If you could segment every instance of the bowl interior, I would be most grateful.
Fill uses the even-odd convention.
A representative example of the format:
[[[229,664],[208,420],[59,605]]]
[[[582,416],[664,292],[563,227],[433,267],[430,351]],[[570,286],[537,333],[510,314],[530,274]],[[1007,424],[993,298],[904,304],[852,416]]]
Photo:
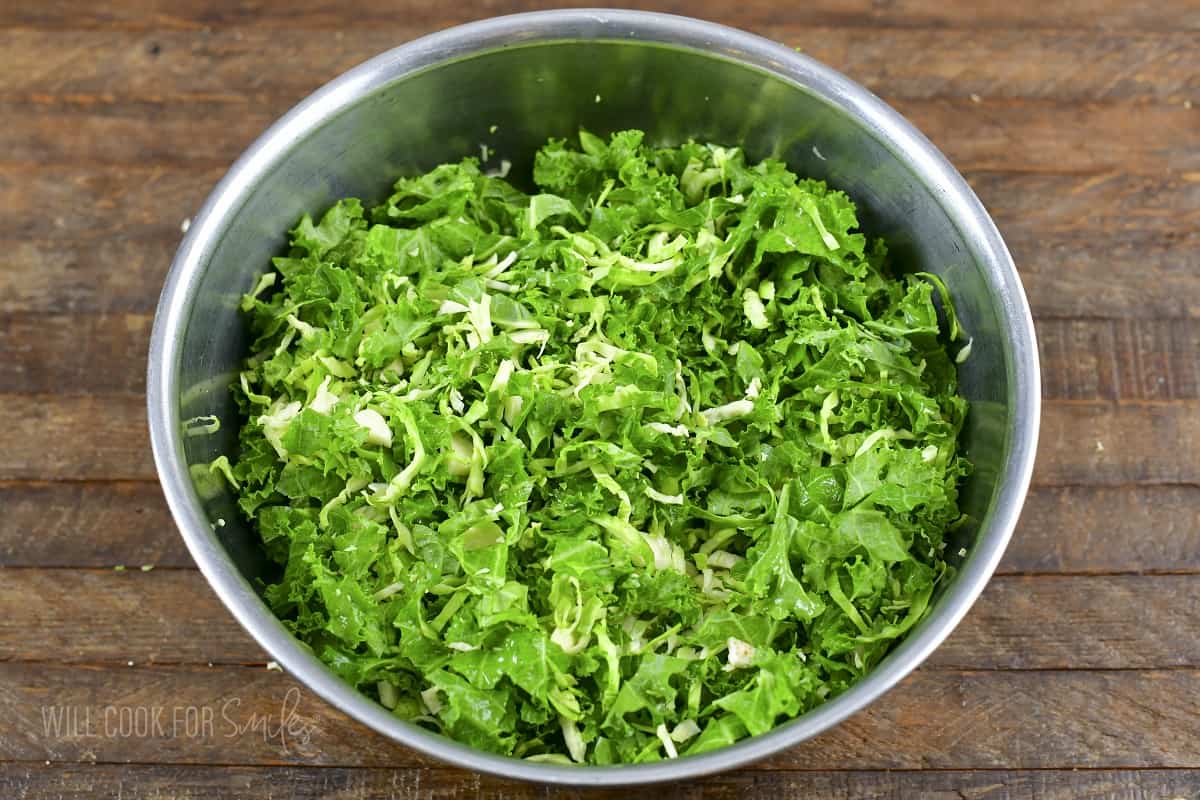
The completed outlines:
[[[820,178],[846,191],[859,206],[863,230],[887,238],[899,268],[940,273],[952,289],[962,324],[973,338],[972,355],[960,368],[961,389],[973,405],[963,444],[976,469],[965,490],[965,509],[975,522],[960,533],[970,560],[979,530],[987,530],[1001,487],[1018,472],[1009,449],[1019,413],[1017,368],[1030,344],[1014,339],[1011,320],[1025,305],[1004,269],[1003,245],[971,226],[957,186],[946,186],[940,157],[930,156],[919,136],[895,137],[859,112],[866,94],[841,97],[839,84],[815,89],[771,72],[772,57],[760,57],[758,67],[739,61],[737,48],[725,41],[665,42],[609,25],[600,41],[550,41],[517,25],[506,30],[503,42],[474,53],[457,53],[449,44],[434,42],[423,56],[431,65],[413,67],[412,54],[380,57],[372,75],[342,83],[319,102],[302,107],[273,131],[274,151],[258,155],[250,178],[223,187],[193,226],[193,250],[179,258],[199,263],[174,291],[185,299],[167,337],[175,337],[177,399],[179,420],[214,414],[223,423],[215,435],[172,434],[190,472],[193,497],[210,521],[225,520],[214,534],[236,569],[252,583],[269,573],[252,531],[241,522],[226,488],[204,468],[218,454],[234,455],[238,420],[228,389],[248,346],[237,302],[285,245],[285,233],[303,213],[317,214],[344,195],[381,200],[395,178],[487,150],[489,167],[508,159],[517,182],[527,175],[534,150],[550,137],[573,137],[580,127],[602,134],[628,127],[642,128],[655,144],[697,139],[744,146],[750,158],[780,157],[800,174]]]

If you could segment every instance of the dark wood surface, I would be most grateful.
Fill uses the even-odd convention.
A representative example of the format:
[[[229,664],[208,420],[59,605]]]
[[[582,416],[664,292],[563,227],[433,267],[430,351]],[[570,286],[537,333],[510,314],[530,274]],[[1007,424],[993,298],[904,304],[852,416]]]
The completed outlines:
[[[734,2],[630,4],[691,14],[743,27],[801,48],[866,85],[911,118],[960,168],[994,214],[1016,258],[1037,320],[1046,406],[1034,487],[1011,548],[979,603],[928,663],[878,703],[821,737],[747,769],[676,787],[610,793],[612,797],[1200,798],[1200,4],[1194,0],[945,2],[941,0],[742,0]],[[383,49],[461,21],[543,5],[519,0],[335,2],[331,0],[112,0],[104,3],[0,2],[0,784],[0,798],[444,798],[596,796],[503,781],[449,768],[371,734],[274,669],[210,592],[179,541],[155,481],[145,428],[144,359],[154,305],[181,227],[232,160],[275,117],[334,75]]]

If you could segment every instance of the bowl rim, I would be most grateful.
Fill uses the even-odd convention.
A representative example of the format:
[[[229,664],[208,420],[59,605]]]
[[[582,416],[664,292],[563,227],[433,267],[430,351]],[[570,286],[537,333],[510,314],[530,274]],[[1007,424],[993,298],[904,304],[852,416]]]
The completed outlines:
[[[863,87],[833,69],[768,39],[723,25],[671,14],[614,9],[544,10],[485,19],[424,36],[380,54],[327,83],[280,118],[239,157],[198,211],[172,262],[158,303],[148,356],[147,399],[150,434],[156,468],[170,510],[194,560],[220,599],[242,626],[283,668],[331,705],[396,742],[451,764],[503,777],[566,785],[619,786],[699,777],[756,761],[825,731],[870,704],[906,677],[949,635],[983,590],[1011,538],[1031,479],[1040,422],[1040,369],[1031,312],[1014,264],[1001,235],[976,195],[944,156],[913,125]],[[1001,480],[973,551],[931,613],[866,677],[838,697],[764,734],[700,755],[637,765],[573,766],[534,762],[483,752],[399,719],[334,674],[282,626],[219,544],[192,484],[183,452],[179,400],[181,345],[203,271],[229,221],[238,213],[257,181],[284,158],[295,141],[378,88],[438,64],[510,46],[573,41],[640,41],[692,50],[739,63],[799,86],[857,119],[882,144],[902,159],[938,198],[964,239],[974,243],[1012,343],[1007,369],[1013,418]]]

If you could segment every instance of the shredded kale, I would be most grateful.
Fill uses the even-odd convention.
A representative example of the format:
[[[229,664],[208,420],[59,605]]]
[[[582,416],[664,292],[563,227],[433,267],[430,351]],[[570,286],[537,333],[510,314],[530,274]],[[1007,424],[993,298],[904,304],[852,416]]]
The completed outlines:
[[[530,195],[468,159],[397,181],[387,201],[369,210],[357,199],[341,200],[316,223],[306,215],[291,233],[291,247],[243,301],[254,343],[235,390],[244,416],[236,464],[217,464],[281,572],[264,596],[289,629],[342,677],[402,717],[484,750],[544,761],[599,764],[642,762],[708,751],[760,733],[833,697],[862,678],[927,611],[936,587],[948,576],[944,536],[961,522],[957,487],[970,468],[956,446],[967,403],[956,392],[956,325],[945,284],[924,274],[893,275],[884,242],[860,234],[852,200],[819,181],[800,179],[776,159],[748,165],[741,149],[696,143],[654,149],[633,129],[604,140],[582,132],[578,149],[553,139],[536,155]]]

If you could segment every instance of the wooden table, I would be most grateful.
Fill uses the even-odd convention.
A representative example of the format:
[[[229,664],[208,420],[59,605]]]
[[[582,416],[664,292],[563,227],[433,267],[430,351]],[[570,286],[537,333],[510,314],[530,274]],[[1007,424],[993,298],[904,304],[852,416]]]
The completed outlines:
[[[1022,523],[998,573],[968,618],[929,663],[875,705],[825,735],[759,765],[677,788],[686,797],[1200,797],[1200,107],[1200,4],[1196,0],[948,3],[943,0],[676,2],[656,6],[742,26],[803,49],[865,84],[913,120],[959,166],[991,210],[1013,250],[1038,322],[1046,398],[1038,467]],[[237,154],[278,115],[325,81],[374,53],[449,24],[538,5],[490,0],[469,7],[429,0],[382,2],[195,0],[89,3],[9,0],[0,11],[0,565],[0,798],[322,797],[364,798],[576,796],[453,770],[386,741],[335,711],[277,671],[213,596],[182,547],[155,481],[144,422],[144,358],[154,305],[181,227]],[[661,788],[612,797],[671,795]]]

